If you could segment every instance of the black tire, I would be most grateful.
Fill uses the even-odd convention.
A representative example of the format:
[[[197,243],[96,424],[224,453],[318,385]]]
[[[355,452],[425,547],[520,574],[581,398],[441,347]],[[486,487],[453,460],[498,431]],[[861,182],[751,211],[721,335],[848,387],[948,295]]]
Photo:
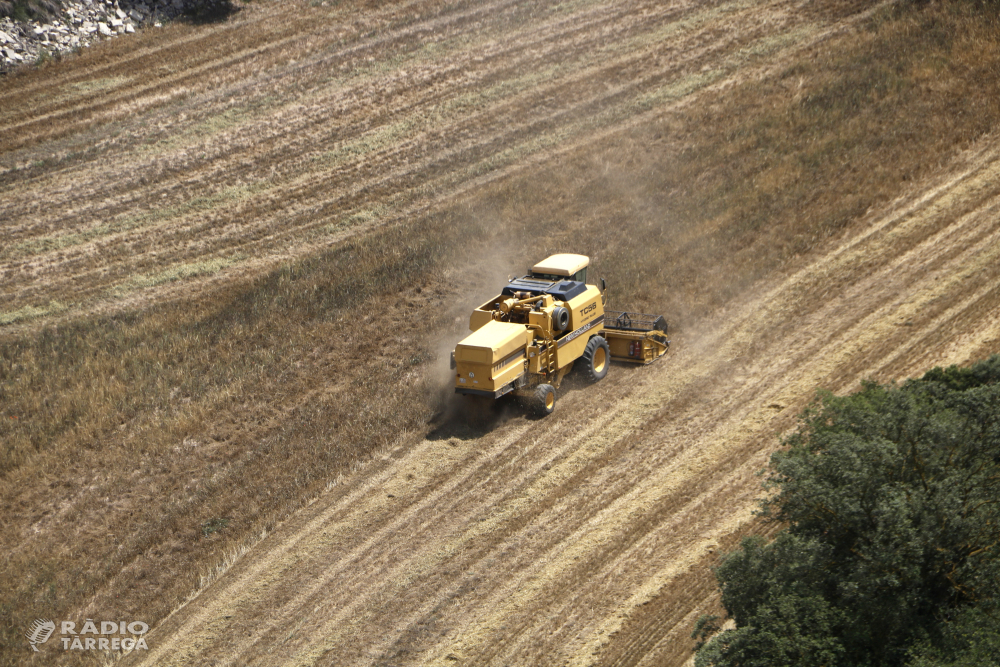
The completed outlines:
[[[557,331],[564,331],[569,326],[570,316],[569,310],[564,307],[560,306],[553,309],[552,316],[553,328]]]
[[[581,357],[584,364],[584,372],[587,378],[592,382],[596,382],[604,378],[607,374],[610,361],[610,350],[607,341],[601,336],[594,336],[589,341]]]
[[[549,384],[540,384],[535,388],[532,402],[534,410],[538,415],[544,416],[552,413],[554,409],[555,399],[555,388]]]

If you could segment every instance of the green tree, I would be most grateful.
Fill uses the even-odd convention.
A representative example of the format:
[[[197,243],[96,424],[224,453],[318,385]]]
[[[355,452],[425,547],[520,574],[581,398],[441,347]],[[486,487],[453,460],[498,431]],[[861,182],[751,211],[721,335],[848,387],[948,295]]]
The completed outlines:
[[[767,486],[778,491],[762,504],[764,515],[789,525],[771,544],[749,538],[717,568],[723,603],[737,627],[717,635],[698,650],[697,666],[810,665],[920,666],[953,664],[939,661],[960,650],[984,652],[996,645],[996,623],[990,624],[1000,585],[1000,354],[969,368],[935,369],[898,387],[867,383],[860,392],[842,398],[823,392],[801,417],[799,429],[772,458]]]
[[[960,610],[944,629],[943,638],[935,645],[924,641],[913,648],[912,653],[913,658],[908,667],[989,667],[1000,665],[1000,616],[997,609],[978,605]]]

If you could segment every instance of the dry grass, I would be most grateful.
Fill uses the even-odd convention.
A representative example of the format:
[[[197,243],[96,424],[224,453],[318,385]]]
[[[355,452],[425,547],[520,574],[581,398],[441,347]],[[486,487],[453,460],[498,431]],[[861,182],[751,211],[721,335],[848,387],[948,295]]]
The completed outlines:
[[[325,488],[408,433],[422,433],[439,406],[439,353],[457,337],[470,304],[492,290],[505,274],[550,251],[571,250],[592,255],[598,274],[607,278],[616,304],[661,312],[681,327],[815,250],[998,124],[1000,91],[1000,33],[994,11],[957,3],[886,9],[859,30],[828,41],[766,78],[715,91],[661,118],[472,193],[461,203],[373,232],[267,274],[222,285],[193,302],[183,299],[109,317],[90,316],[7,339],[0,344],[0,503],[4,552],[0,573],[1,665],[17,664],[24,655],[20,633],[43,610],[54,618],[129,617],[156,623],[251,541]],[[151,273],[135,278],[137,288],[194,274]],[[201,527],[224,516],[229,523],[212,533]],[[380,203],[372,199],[358,213],[375,216]]]
[[[721,305],[770,272],[785,267],[864,217],[867,211],[894,198],[913,181],[935,171],[958,151],[999,125],[1000,107],[991,102],[999,92],[1000,42],[995,8],[975,9],[966,4],[950,3],[926,7],[905,6],[880,12],[860,32],[822,44],[797,61],[783,64],[772,78],[734,89],[671,117],[662,127],[642,128],[630,137],[628,145],[608,151],[586,167],[589,173],[605,174],[603,187],[593,188],[589,197],[567,202],[582,219],[592,210],[594,252],[608,247],[606,270],[610,283],[652,308],[663,295],[650,287],[669,284],[669,311],[693,314]],[[614,240],[623,228],[633,238],[626,244]],[[635,253],[636,248],[657,248],[655,253]],[[636,155],[631,159],[615,158],[622,153]]]

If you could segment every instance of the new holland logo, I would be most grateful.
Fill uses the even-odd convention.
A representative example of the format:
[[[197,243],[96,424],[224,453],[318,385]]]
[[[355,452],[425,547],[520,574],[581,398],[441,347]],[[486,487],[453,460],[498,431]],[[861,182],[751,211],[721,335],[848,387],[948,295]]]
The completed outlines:
[[[577,329],[558,340],[557,345],[560,348],[603,322],[604,320],[604,315],[599,316],[599,317]]]

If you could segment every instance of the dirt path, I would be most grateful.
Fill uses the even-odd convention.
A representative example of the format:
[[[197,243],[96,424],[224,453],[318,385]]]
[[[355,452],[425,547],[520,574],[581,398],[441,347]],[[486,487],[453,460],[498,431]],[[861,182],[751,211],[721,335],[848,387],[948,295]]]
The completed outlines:
[[[994,145],[982,145],[966,153],[953,171],[872,217],[863,231],[824,257],[676,341],[669,358],[642,370],[618,367],[598,386],[565,392],[553,416],[537,422],[510,416],[483,437],[463,439],[461,429],[445,426],[419,442],[402,443],[384,462],[343,482],[277,530],[217,582],[151,632],[145,664],[323,664],[570,664],[677,664],[689,658],[692,619],[715,602],[709,568],[714,550],[731,545],[738,534],[762,529],[751,516],[760,481],[756,475],[816,386],[846,392],[867,377],[886,380],[908,377],[937,364],[963,363],[995,349],[1000,339],[998,260],[1000,253],[1000,153]]]

